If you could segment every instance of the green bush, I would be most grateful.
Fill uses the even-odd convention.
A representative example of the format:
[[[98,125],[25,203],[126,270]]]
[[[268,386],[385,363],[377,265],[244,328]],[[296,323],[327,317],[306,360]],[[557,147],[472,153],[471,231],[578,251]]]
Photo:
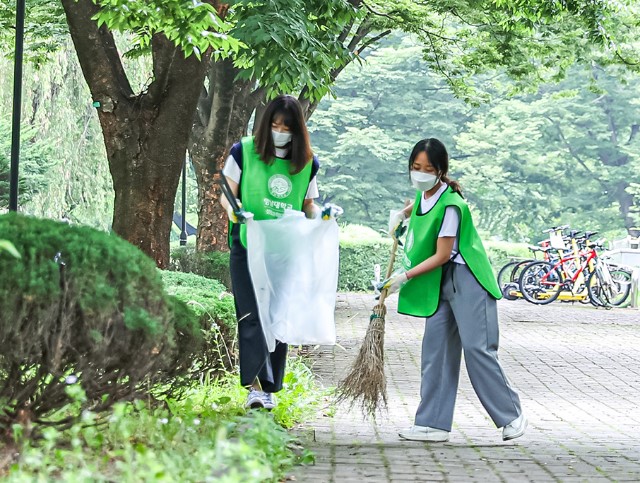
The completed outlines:
[[[198,325],[204,337],[204,344],[202,348],[195,356],[191,371],[199,376],[217,374],[223,371],[232,369],[236,365],[237,352],[235,343],[237,326],[233,296],[226,291],[226,287],[220,283],[195,274],[167,271],[161,271],[162,277],[166,291],[187,305],[198,317]],[[188,346],[180,350],[189,351]],[[182,338],[185,342],[189,340]]]
[[[200,252],[196,251],[194,246],[182,246],[172,250],[169,270],[195,274],[221,282],[228,290],[231,290],[231,281],[229,269],[229,253],[213,251],[211,252]]]
[[[345,292],[371,291],[374,277],[374,265],[380,264],[381,278],[385,277],[392,244],[391,238],[365,226],[352,224],[340,226],[340,261],[338,291]],[[186,246],[172,250],[170,270],[195,273],[204,277],[222,282],[231,291],[231,285],[229,270],[229,254],[225,252],[210,252],[206,253],[196,252],[194,247]],[[484,240],[484,244],[493,267],[496,272],[512,257],[530,257],[526,244]],[[400,247],[396,255],[394,270],[400,268],[401,262],[402,247]]]
[[[531,258],[532,255],[528,248],[528,245],[523,243],[515,243],[503,241],[499,241],[485,240],[484,245],[490,261],[497,275],[501,267],[502,267],[513,258]]]
[[[340,250],[340,269],[338,291],[372,291],[371,281],[374,277],[374,264],[380,264],[381,272],[381,278],[385,277],[391,249],[392,241],[389,237],[385,237],[371,229],[360,225],[348,225],[341,227]],[[484,241],[484,245],[495,272],[513,257],[529,258],[530,254],[526,244],[500,241]],[[402,252],[402,247],[398,248],[394,270],[400,268]]]
[[[374,277],[374,265],[380,264],[381,278],[385,277],[386,272],[389,261],[392,241],[389,237],[383,238],[380,234],[369,228],[359,225],[347,225],[341,227],[340,238],[340,261],[338,291],[345,292],[372,291],[372,281]],[[396,269],[399,265],[400,261],[397,255]]]
[[[166,294],[162,281],[153,261],[133,246],[118,237],[88,228],[12,214],[0,216],[0,232],[22,256],[18,260],[5,251],[0,251],[0,392],[0,427],[19,419],[46,422],[55,410],[69,403],[67,382],[77,380],[88,397],[83,409],[102,410],[118,400],[131,397],[144,385],[168,379],[188,369],[201,339],[196,316],[185,303]],[[184,348],[183,353],[177,350],[178,344]]]

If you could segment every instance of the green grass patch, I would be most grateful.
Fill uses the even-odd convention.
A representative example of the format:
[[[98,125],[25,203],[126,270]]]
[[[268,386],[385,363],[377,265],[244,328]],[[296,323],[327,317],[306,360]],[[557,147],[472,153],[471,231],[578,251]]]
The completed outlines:
[[[277,394],[278,406],[271,413],[264,411],[246,411],[243,407],[247,391],[238,385],[238,376],[231,374],[216,380],[194,385],[186,390],[182,399],[162,401],[153,405],[143,400],[116,404],[106,415],[84,412],[82,421],[65,431],[48,428],[42,430],[42,440],[32,441],[23,437],[21,427],[15,430],[18,458],[10,467],[0,468],[0,478],[7,482],[40,481],[107,481],[130,482],[153,481],[214,481],[218,482],[257,481],[281,481],[294,465],[313,462],[313,457],[287,429],[302,422],[314,414],[324,395],[315,382],[310,370],[300,359],[291,357],[285,379],[284,390]],[[78,391],[76,398],[84,396]]]

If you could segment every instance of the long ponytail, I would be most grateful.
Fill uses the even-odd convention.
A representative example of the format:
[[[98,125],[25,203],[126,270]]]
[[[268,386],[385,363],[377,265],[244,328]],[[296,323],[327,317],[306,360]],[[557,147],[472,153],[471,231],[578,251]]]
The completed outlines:
[[[446,175],[442,175],[441,177],[442,181],[443,181],[448,184],[451,188],[461,196],[464,197],[462,193],[462,188],[459,182],[451,179]]]

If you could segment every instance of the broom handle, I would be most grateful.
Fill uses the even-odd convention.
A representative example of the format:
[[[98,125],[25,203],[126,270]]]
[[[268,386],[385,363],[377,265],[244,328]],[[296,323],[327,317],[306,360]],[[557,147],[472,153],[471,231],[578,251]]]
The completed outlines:
[[[398,239],[394,237],[394,242],[393,244],[389,262],[385,279],[388,279],[391,275],[393,271],[393,267],[395,262],[396,253],[398,245]],[[378,304],[382,305],[387,295],[387,289],[383,289],[381,292]]]

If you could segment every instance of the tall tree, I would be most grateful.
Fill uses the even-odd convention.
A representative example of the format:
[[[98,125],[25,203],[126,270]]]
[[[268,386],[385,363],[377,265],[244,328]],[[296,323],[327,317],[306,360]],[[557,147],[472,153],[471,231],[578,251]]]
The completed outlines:
[[[578,228],[597,230],[610,236],[620,236],[624,229],[638,223],[640,168],[638,164],[638,118],[635,107],[639,95],[640,79],[616,66],[574,67],[565,81],[540,85],[535,91],[511,95],[515,85],[498,71],[475,79],[486,86],[491,101],[475,108],[453,97],[442,78],[431,72],[417,54],[420,47],[405,37],[392,39],[366,57],[366,67],[352,66],[345,71],[335,89],[336,99],[324,98],[309,124],[314,145],[323,162],[324,176],[319,180],[323,201],[333,201],[344,207],[349,221],[379,228],[385,225],[388,211],[401,205],[404,199],[412,195],[406,165],[410,149],[418,139],[436,137],[444,141],[450,152],[452,178],[461,180],[466,198],[476,207],[477,223],[490,234],[518,241],[543,237],[542,230],[552,225],[569,223]]]
[[[417,141],[426,137],[438,137],[451,149],[455,135],[473,115],[474,108],[454,98],[444,80],[430,70],[420,55],[421,46],[407,36],[394,36],[366,56],[364,66],[352,65],[345,70],[335,88],[336,98],[324,98],[308,123],[312,140],[323,166],[323,175],[320,180],[321,202],[333,202],[345,208],[345,220],[381,229],[386,224],[389,210],[398,208],[412,193],[407,168],[407,160],[412,147]]]
[[[68,38],[68,30],[64,20],[64,13],[60,0],[30,0],[25,3],[24,57],[26,61],[41,65],[50,60],[50,54],[58,50]],[[16,31],[15,25],[16,17],[16,0],[3,0],[0,4],[0,52],[13,56]]]
[[[640,183],[640,118],[634,106],[640,94],[640,80],[614,66],[606,67],[594,66],[587,70],[574,68],[570,76],[560,84],[541,86],[539,92],[493,103],[485,114],[467,125],[467,129],[456,137],[457,150],[471,156],[458,162],[463,183],[469,187],[470,197],[482,214],[480,225],[492,233],[508,238],[534,238],[542,236],[542,230],[550,225],[570,223],[578,228],[614,233],[632,228],[636,223],[634,211],[640,203],[632,185]]]
[[[47,171],[51,166],[50,154],[51,149],[47,142],[39,137],[39,132],[32,127],[24,126],[21,130],[24,148],[22,154],[21,170],[19,174],[19,189],[22,194],[21,202],[27,202],[40,192],[46,190],[50,182],[46,175]],[[0,117],[0,210],[9,208],[9,190],[11,138],[11,124],[8,118]]]
[[[26,214],[57,219],[65,217],[74,222],[87,224],[105,230],[110,229],[113,213],[113,186],[108,167],[102,134],[99,122],[92,104],[91,95],[81,72],[75,51],[67,32],[66,40],[61,49],[49,54],[49,61],[40,64],[29,62],[24,65],[22,148],[19,174],[25,179],[26,186],[19,188],[19,209]],[[12,103],[11,60],[0,58],[0,112],[10,112]],[[32,149],[38,144],[47,148],[41,152],[37,164],[40,179],[46,183],[37,182],[38,189],[34,190],[34,174],[27,165]],[[128,64],[138,64],[145,59],[129,59]],[[140,85],[146,78],[134,81]]]
[[[244,52],[232,58],[225,69],[237,69],[236,82],[248,81],[256,96],[245,96],[242,84],[226,91],[215,86],[216,92],[237,92],[238,98],[254,100],[280,90],[299,91],[311,114],[321,94],[341,72],[345,64],[396,27],[412,33],[424,43],[424,56],[433,70],[441,73],[457,94],[472,101],[477,97],[469,77],[478,71],[500,65],[525,84],[547,76],[560,76],[569,63],[583,54],[588,40],[608,45],[617,56],[627,61],[631,54],[614,35],[631,25],[626,20],[637,8],[637,2],[563,2],[503,0],[481,3],[464,0],[443,3],[438,1],[334,1],[319,14],[299,0],[271,0],[260,2],[236,2],[233,6],[238,20],[231,25],[260,41],[294,53],[280,57],[266,54],[247,40]],[[98,0],[101,10],[89,0],[61,0],[84,73],[97,105],[116,193],[113,229],[154,257],[160,266],[167,262],[171,211],[169,198],[173,199],[194,108],[203,85],[211,87],[204,79],[211,47],[220,55],[242,47],[224,34],[228,27],[215,12],[227,12],[224,5],[213,2]],[[246,129],[247,112],[251,112],[252,105],[229,108],[228,104],[213,117],[201,116],[206,126],[229,126],[225,136],[209,135],[207,144],[194,137],[191,146],[213,146],[203,158],[219,168],[230,140]],[[111,30],[131,31],[137,40],[136,52],[152,51],[153,73],[148,87],[137,94],[129,85]],[[298,76],[295,63],[298,58],[309,65],[308,75]],[[278,35],[279,22],[289,26],[290,42]],[[199,245],[214,248],[220,244],[221,236]],[[217,104],[226,97],[207,93],[208,100]],[[295,68],[279,70],[285,59],[292,59]],[[213,217],[211,225],[224,225],[222,216]],[[231,79],[227,70],[225,75],[215,75],[211,78]],[[37,4],[51,4],[53,0],[39,0]],[[226,148],[218,147],[226,136]],[[93,17],[107,23],[94,24]],[[211,181],[206,174],[199,179]]]
[[[333,29],[319,29],[311,33],[322,37],[321,45],[336,45],[343,54],[336,57],[333,64],[322,65],[319,71],[308,68],[321,81],[314,83],[308,81],[308,76],[299,78],[293,73],[291,82],[280,83],[279,79],[296,70],[288,67],[287,58],[300,56],[299,43],[281,41],[272,23],[262,24],[253,8],[257,5],[268,15],[276,2],[252,2],[250,17],[256,23],[241,21],[237,25],[253,25],[248,31],[239,30],[234,34],[248,46],[244,53],[265,52],[260,42],[275,45],[287,45],[289,52],[280,57],[269,54],[273,64],[261,66],[252,55],[228,62],[226,80],[235,79],[229,87],[232,97],[243,100],[231,106],[227,103],[215,118],[218,126],[223,126],[223,135],[203,139],[198,128],[193,131],[194,158],[199,187],[199,214],[198,249],[223,249],[227,225],[225,215],[217,202],[217,191],[211,180],[211,171],[221,168],[231,143],[247,130],[247,122],[255,105],[259,105],[265,92],[298,92],[309,117],[316,108],[323,92],[332,85],[349,62],[361,59],[362,53],[395,30],[411,33],[421,42],[424,60],[430,70],[441,75],[456,95],[471,103],[478,103],[486,99],[486,88],[474,85],[474,75],[499,67],[523,86],[539,83],[551,78],[561,78],[568,67],[577,59],[585,57],[592,43],[611,46],[615,35],[624,29],[612,21],[617,16],[624,19],[623,25],[634,16],[616,5],[589,1],[565,3],[542,0],[526,2],[503,0],[481,3],[464,0],[443,3],[438,1],[368,1],[350,0],[354,13],[345,24],[335,24]],[[214,111],[208,108],[200,110],[197,122],[208,124]],[[306,19],[316,23],[317,16],[312,14]],[[616,46],[613,50],[620,56],[621,48]]]
[[[90,0],[62,0],[69,28],[84,76],[91,91],[101,125],[115,192],[113,230],[154,258],[159,267],[167,266],[169,259],[169,233],[171,228],[174,202],[193,117],[205,74],[205,67],[213,49],[223,53],[238,47],[237,43],[223,34],[226,29],[223,19],[226,7],[215,2],[205,3],[187,1],[165,2],[158,1],[134,2],[111,0],[101,2],[102,9]],[[152,80],[143,92],[133,92],[111,29],[134,32],[137,40],[135,47],[140,53],[150,50],[153,62]]]

